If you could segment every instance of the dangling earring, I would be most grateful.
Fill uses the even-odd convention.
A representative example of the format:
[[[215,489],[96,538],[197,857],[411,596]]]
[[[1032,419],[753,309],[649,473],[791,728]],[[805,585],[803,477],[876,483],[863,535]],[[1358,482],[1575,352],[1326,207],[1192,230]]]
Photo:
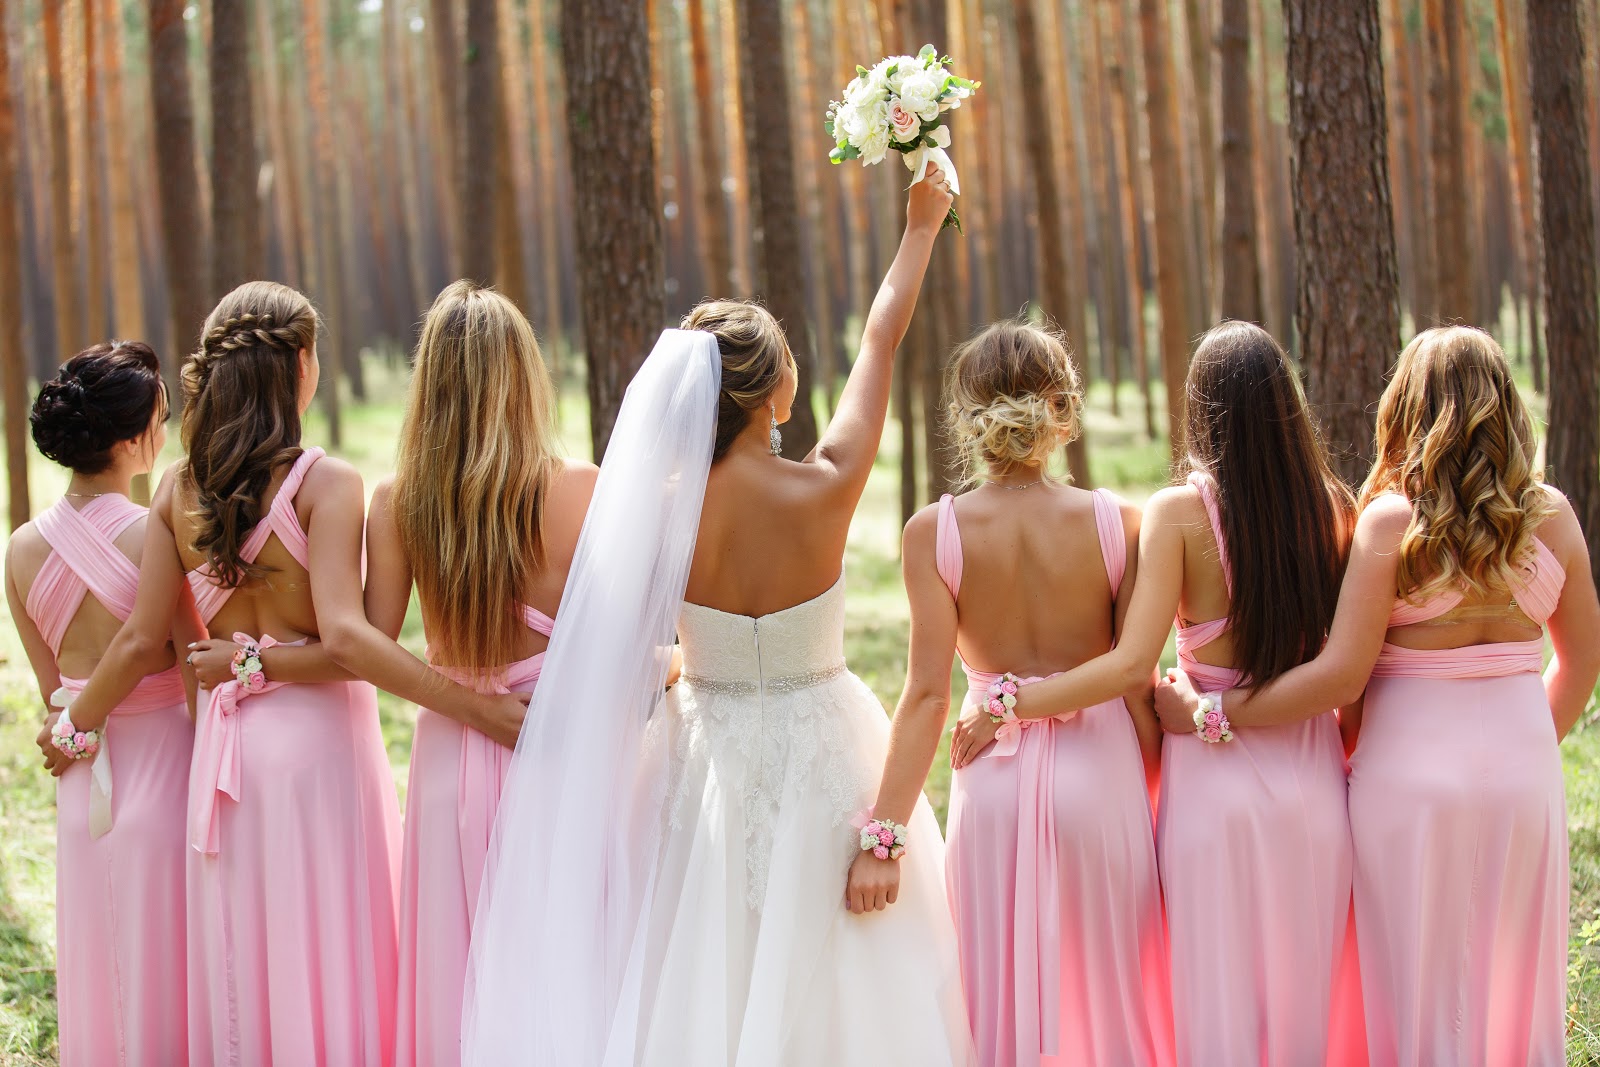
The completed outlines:
[[[774,407],[769,409],[771,416],[769,435],[769,444],[771,456],[781,456],[782,446],[782,438]]]

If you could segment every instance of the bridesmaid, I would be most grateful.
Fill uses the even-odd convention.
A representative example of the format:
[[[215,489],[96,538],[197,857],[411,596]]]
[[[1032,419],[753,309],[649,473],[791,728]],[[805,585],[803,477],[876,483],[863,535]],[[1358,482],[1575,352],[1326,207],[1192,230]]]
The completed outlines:
[[[163,479],[152,508],[136,607],[72,709],[75,724],[93,728],[129,689],[166,628],[187,584],[211,629],[252,645],[237,671],[197,663],[202,678],[229,678],[211,689],[199,718],[190,782],[188,827],[189,1043],[193,1062],[387,1064],[393,1059],[399,814],[371,685],[354,683],[317,641],[328,595],[354,580],[358,605],[364,494],[359,475],[349,465],[301,446],[301,419],[318,385],[317,315],[304,296],[280,284],[252,281],[227,294],[207,319],[200,348],[184,365],[186,463]],[[205,641],[191,657],[232,660],[233,646]],[[461,689],[482,706],[493,702]]]
[[[971,491],[918,512],[905,528],[903,558],[913,622],[907,675],[874,812],[898,822],[909,817],[935,753],[949,705],[951,662],[958,650],[969,687],[952,744],[954,775],[948,820],[947,879],[957,922],[968,1016],[984,1067],[1033,1067],[1048,1062],[1117,1067],[1173,1062],[1159,889],[1143,758],[1153,763],[1160,736],[1147,696],[1155,664],[1126,688],[1145,691],[1134,712],[1116,695],[1080,713],[995,733],[986,710],[989,687],[1015,675],[1039,678],[1101,654],[1111,647],[1133,588],[1139,511],[1103,490],[1092,493],[1055,482],[1047,472],[1051,457],[1081,431],[1082,392],[1062,338],[1025,322],[1001,322],[980,332],[956,352],[950,371],[949,428],[966,453]],[[898,864],[862,852],[851,867],[851,906],[880,908],[896,899]]]
[[[428,659],[447,675],[485,691],[529,691],[535,684],[597,474],[594,466],[557,457],[553,390],[532,327],[506,297],[462,280],[443,290],[423,323],[399,445],[396,474],[375,489],[367,529],[366,615],[385,634],[398,637],[415,584],[428,640]],[[470,931],[502,781],[508,769],[520,722],[495,730],[425,707],[418,711],[408,787],[401,892],[397,1063],[403,1067],[446,1067],[459,1062],[461,1013]]]
[[[1342,745],[1332,699],[1308,691],[1279,725],[1221,728],[1209,739],[1190,722],[1163,743],[1158,848],[1171,945],[1172,989],[1179,1063],[1208,1067],[1359,1061],[1359,1022],[1343,1018],[1356,997],[1339,998],[1351,889],[1351,851]],[[1026,689],[1016,711],[1026,719],[1093,703],[1148,676],[1164,648],[1176,615],[1179,665],[1203,693],[1226,689],[1248,678],[1264,684],[1317,654],[1333,616],[1351,520],[1351,497],[1325,463],[1293,369],[1275,339],[1255,325],[1229,321],[1206,333],[1192,359],[1187,381],[1186,482],[1157,492],[1147,506],[1140,544],[1140,578],[1116,650],[1060,677]]]
[[[48,740],[58,713],[52,711],[39,738],[51,773],[61,776],[57,789],[57,987],[60,1057],[64,1064],[122,1064],[155,1067],[186,1063],[184,869],[185,774],[193,743],[190,700],[168,633],[164,631],[128,693],[113,708],[97,756],[74,761]],[[7,602],[47,706],[59,686],[75,695],[134,606],[146,511],[128,499],[132,478],[149,473],[165,440],[166,398],[155,353],[142,342],[97,344],[72,358],[41,389],[29,420],[40,452],[73,472],[62,499],[14,533],[7,548]],[[198,634],[200,630],[191,603],[167,625]]]
[[[1361,493],[1362,508],[1329,642],[1319,657],[1259,689],[1229,689],[1220,702],[1237,728],[1292,720],[1308,702],[1352,703],[1365,691],[1363,719],[1351,763],[1349,810],[1355,854],[1355,910],[1369,1043],[1374,1065],[1506,1066],[1563,1064],[1568,898],[1568,857],[1559,741],[1576,722],[1600,674],[1600,613],[1583,534],[1569,502],[1538,479],[1535,431],[1498,345],[1481,330],[1450,326],[1422,332],[1403,352],[1377,412],[1376,463]],[[1181,681],[1160,698],[1170,722],[1189,712],[1194,693]],[[1540,679],[1546,626],[1555,655]]]

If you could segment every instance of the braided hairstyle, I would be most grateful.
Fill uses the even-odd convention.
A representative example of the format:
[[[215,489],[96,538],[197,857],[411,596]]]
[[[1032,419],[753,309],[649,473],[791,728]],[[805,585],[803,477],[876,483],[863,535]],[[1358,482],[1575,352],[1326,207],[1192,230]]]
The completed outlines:
[[[154,417],[166,418],[166,395],[156,354],[146,343],[134,341],[111,341],[87,348],[62,365],[56,376],[42,385],[29,417],[34,444],[45,457],[82,475],[100,474],[111,466],[114,445],[142,437],[151,427]]]
[[[195,549],[203,555],[219,581],[230,588],[264,576],[266,569],[241,558],[241,547],[262,516],[262,499],[276,469],[300,456],[300,351],[314,351],[319,325],[318,315],[305,295],[278,283],[255,281],[242,284],[226,295],[206,319],[199,348],[187,358],[181,373],[185,402],[181,437],[188,456],[186,479],[194,489]]]

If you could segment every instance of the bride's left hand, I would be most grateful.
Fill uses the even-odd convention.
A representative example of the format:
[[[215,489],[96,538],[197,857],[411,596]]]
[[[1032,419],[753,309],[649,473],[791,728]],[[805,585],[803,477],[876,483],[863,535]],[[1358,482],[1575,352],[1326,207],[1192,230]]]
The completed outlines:
[[[852,914],[860,914],[875,910],[879,911],[896,902],[900,878],[900,860],[880,860],[867,851],[860,851],[852,864],[848,873],[845,903]]]
[[[953,731],[950,746],[950,761],[953,769],[959,769],[973,762],[995,739],[998,726],[983,706],[974,706],[960,719]]]

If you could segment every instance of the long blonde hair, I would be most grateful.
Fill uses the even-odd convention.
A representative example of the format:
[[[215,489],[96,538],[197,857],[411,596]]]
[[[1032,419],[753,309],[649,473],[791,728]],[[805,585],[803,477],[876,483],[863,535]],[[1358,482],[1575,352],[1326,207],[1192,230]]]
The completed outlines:
[[[1507,590],[1530,554],[1535,531],[1554,508],[1535,463],[1536,441],[1533,422],[1513,382],[1504,352],[1489,334],[1474,328],[1453,325],[1423,331],[1403,351],[1378,407],[1375,463],[1361,491],[1362,507],[1384,493],[1400,493],[1410,501],[1414,512],[1400,548],[1397,589],[1417,602],[1449,588],[1476,594]]]
[[[485,681],[514,659],[523,623],[519,605],[545,556],[541,528],[546,491],[557,461],[551,382],[530,323],[511,301],[495,291],[459,280],[440,293],[423,321],[398,449],[393,504],[398,530],[430,629],[430,642],[439,665],[468,669]]]

